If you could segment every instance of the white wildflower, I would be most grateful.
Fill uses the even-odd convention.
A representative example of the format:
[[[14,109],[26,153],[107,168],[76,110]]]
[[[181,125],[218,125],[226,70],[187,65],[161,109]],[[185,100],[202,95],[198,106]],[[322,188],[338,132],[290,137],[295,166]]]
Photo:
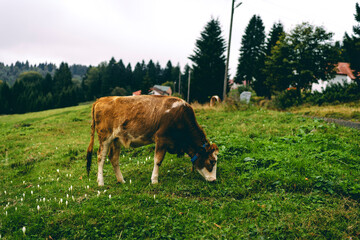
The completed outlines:
[[[59,169],[57,169],[58,174],[59,173]]]
[[[40,206],[38,204],[37,207],[38,213],[40,209]]]
[[[4,192],[5,196],[7,193],[5,190]]]
[[[15,207],[15,211],[17,211],[17,207]]]
[[[131,178],[129,182],[131,185]]]
[[[111,199],[111,193],[109,196],[109,199]]]
[[[43,202],[47,201],[46,200],[45,196],[43,199]]]
[[[87,185],[87,189],[89,189],[89,185]]]
[[[20,199],[22,203],[23,199],[23,198]]]
[[[5,213],[6,217],[8,214],[7,210]]]
[[[68,201],[66,201],[66,207],[68,205]]]
[[[33,191],[31,191],[31,195],[33,195]]]
[[[26,229],[25,225],[22,229],[23,234],[25,235]]]
[[[85,194],[85,198],[87,198],[87,194]]]
[[[156,197],[156,196],[154,193],[154,201]]]
[[[63,201],[62,197],[60,200],[60,203],[64,202]]]
[[[40,188],[40,185],[37,185],[38,188]]]

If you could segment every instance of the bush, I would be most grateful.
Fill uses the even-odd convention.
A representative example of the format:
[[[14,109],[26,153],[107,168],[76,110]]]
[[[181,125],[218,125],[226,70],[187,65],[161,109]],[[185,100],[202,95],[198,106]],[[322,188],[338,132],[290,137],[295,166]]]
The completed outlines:
[[[312,93],[307,96],[306,97],[306,102],[309,102],[318,105],[322,105],[328,103],[341,103],[348,102],[360,99],[360,91],[359,87],[356,83],[352,83],[350,84],[346,83],[342,84],[338,83],[339,84],[332,84],[325,89],[322,93],[316,92]]]
[[[299,105],[300,103],[299,98],[298,100],[296,89],[288,89],[290,90],[286,90],[275,97],[274,102],[275,107],[281,109],[285,109],[290,107]]]

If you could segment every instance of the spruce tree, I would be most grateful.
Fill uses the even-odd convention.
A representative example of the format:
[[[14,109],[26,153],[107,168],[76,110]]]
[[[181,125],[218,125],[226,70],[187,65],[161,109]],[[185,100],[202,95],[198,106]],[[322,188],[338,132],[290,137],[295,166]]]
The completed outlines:
[[[222,96],[223,90],[223,83],[225,71],[225,51],[226,47],[224,38],[223,38],[219,20],[211,18],[200,35],[200,38],[196,40],[194,54],[188,58],[193,62],[192,68],[193,68],[190,91],[190,101],[196,100],[202,103],[209,101],[210,97],[214,95]]]
[[[346,33],[345,32],[344,41],[344,46],[346,53],[345,53],[349,59],[350,61],[350,67],[355,71],[354,75],[359,86],[360,86],[360,7],[358,3],[356,3],[356,12],[354,15],[356,21],[357,21],[358,25],[353,26],[353,30],[354,34],[350,36]]]
[[[264,81],[264,77],[261,70],[264,68],[265,58],[265,28],[262,19],[258,16],[254,15],[250,20],[248,25],[245,30],[245,34],[243,35],[241,44],[240,53],[235,80],[236,82],[241,83],[245,80],[247,85],[251,85],[254,81],[256,82],[254,87],[260,90]]]

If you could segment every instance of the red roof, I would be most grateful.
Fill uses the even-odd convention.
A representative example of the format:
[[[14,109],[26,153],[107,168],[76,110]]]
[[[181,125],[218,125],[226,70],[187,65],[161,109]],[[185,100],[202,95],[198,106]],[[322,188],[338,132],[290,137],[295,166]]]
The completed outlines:
[[[343,62],[339,62],[337,66],[336,72],[338,73],[336,74],[342,75],[346,75],[350,77],[350,78],[354,80],[355,78],[354,73],[353,75],[353,71],[350,67],[350,64],[348,63]]]
[[[141,95],[141,90],[139,90],[134,92],[133,91],[133,96]]]

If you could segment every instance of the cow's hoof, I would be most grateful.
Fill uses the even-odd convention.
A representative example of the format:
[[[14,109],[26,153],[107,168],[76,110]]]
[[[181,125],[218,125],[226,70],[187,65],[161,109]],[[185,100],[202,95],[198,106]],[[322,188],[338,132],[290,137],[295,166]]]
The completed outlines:
[[[122,181],[118,181],[117,184],[125,184],[127,182],[124,180],[120,180]]]
[[[151,182],[152,180],[152,184],[158,184],[158,180],[156,179],[152,179]]]

